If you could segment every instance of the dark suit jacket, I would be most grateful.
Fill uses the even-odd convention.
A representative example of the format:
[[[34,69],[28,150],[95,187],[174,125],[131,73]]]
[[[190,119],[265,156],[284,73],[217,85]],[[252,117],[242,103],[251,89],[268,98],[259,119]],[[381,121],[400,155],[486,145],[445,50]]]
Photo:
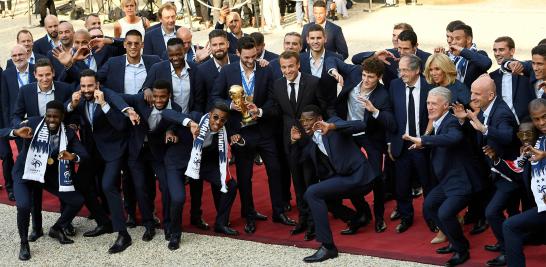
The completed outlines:
[[[237,54],[238,40],[238,38],[234,35],[231,33],[226,31],[228,38],[229,44],[229,48],[228,52],[232,54]],[[220,24],[218,21],[215,26],[215,30],[216,29],[224,30],[224,24]],[[243,32],[243,36],[248,36],[248,34],[244,33]]]
[[[470,180],[473,174],[468,163],[467,150],[464,145],[462,130],[457,118],[448,112],[442,121],[435,134],[421,137],[423,146],[430,147],[431,149],[430,159],[432,164],[432,172],[440,183],[436,185],[441,187],[447,196],[458,196],[467,195],[472,192],[472,188]]]
[[[397,130],[392,134],[388,138],[391,144],[391,152],[395,158],[401,155],[403,144],[402,136],[406,131],[407,116],[406,97],[406,84],[400,79],[394,79],[391,83],[389,90],[390,99],[393,112],[397,125]],[[418,127],[422,136],[425,133],[428,122],[428,113],[426,105],[426,100],[428,96],[428,93],[431,87],[425,80],[424,76],[420,76],[419,123]]]
[[[55,70],[57,80],[69,83],[74,83],[79,84],[80,80],[80,75],[81,71],[89,68],[83,61],[79,61],[72,65],[69,69],[65,69],[65,68],[57,59],[53,57],[51,51],[48,56],[52,62]],[[119,49],[111,45],[107,45],[97,52],[95,51],[93,52],[93,56],[95,60],[97,68],[97,71],[112,57],[119,55]]]
[[[17,127],[25,117],[40,116],[38,104],[38,86],[36,82],[25,85],[20,88],[11,123],[12,126]],[[63,102],[63,103],[71,99],[72,94],[74,91],[73,85],[54,81],[53,83],[55,88],[54,95],[54,99]],[[64,117],[67,119],[68,115]]]
[[[187,62],[189,67],[190,89],[190,96],[188,104],[188,111],[197,111],[202,112],[204,109],[204,99],[202,93],[196,90],[196,82],[197,64],[191,62]],[[160,79],[170,81],[172,81],[171,64],[169,60],[164,60],[153,65],[150,70],[147,74],[147,77],[143,85],[143,89],[152,88],[155,81]]]
[[[271,52],[267,50],[265,50],[264,53],[264,57],[263,59],[267,60],[268,62],[272,62],[271,61],[279,58],[279,55],[275,53]]]
[[[47,55],[49,51],[51,51],[53,48],[49,42],[48,43],[48,39],[47,34],[41,38],[33,42],[33,50],[36,54]]]
[[[166,51],[167,49],[163,36],[161,27],[157,27],[154,29],[146,32],[144,39],[144,43],[143,54],[146,55],[155,55],[162,58],[164,60],[168,59]],[[175,26],[175,33],[181,26]]]
[[[455,80],[455,82],[451,84],[446,87],[450,90],[452,95],[451,100],[452,103],[458,102],[464,105],[468,105],[470,101],[470,90],[466,85],[461,82],[457,80]]]
[[[211,94],[214,84],[216,80],[219,75],[219,71],[217,69],[215,64],[214,59],[211,58],[204,62],[198,65],[196,79],[196,91],[200,92],[202,96],[202,101],[205,101],[199,105],[206,108],[200,112],[208,111],[211,108],[213,103],[212,101]],[[235,63],[239,62],[239,58],[235,55],[231,54],[228,54],[230,63]]]
[[[0,92],[1,105],[2,117],[2,127],[9,127],[13,118],[13,114],[15,110],[18,96],[19,92],[19,85],[17,77],[17,72],[16,68],[9,68],[2,72]],[[34,65],[29,63],[29,84],[36,82],[34,75]]]
[[[529,79],[525,76],[521,75],[512,75],[512,97],[513,105],[520,123],[523,119],[529,115],[528,106],[529,102],[536,98],[536,95],[533,88],[530,85]],[[489,74],[494,81],[496,86],[497,96],[502,96],[502,78],[503,74],[501,70],[497,69]]]
[[[481,50],[477,51],[473,51],[468,49],[463,49],[459,55],[469,60],[465,76],[463,83],[469,88],[471,88],[471,84],[481,75],[487,72],[491,66],[492,62],[485,51]]]
[[[188,127],[182,126],[184,119],[190,119],[198,123],[199,123],[202,114],[198,112],[192,112],[188,114],[181,113],[181,108],[177,105],[173,105],[172,109],[164,110],[162,113],[162,119],[175,123],[174,129],[172,128],[179,139],[177,143],[170,143],[166,145],[166,150],[164,160],[166,169],[180,169],[185,170],[189,161],[192,147],[193,147],[193,137]]]
[[[325,47],[328,50],[336,53],[342,56],[342,59],[345,60],[349,54],[347,44],[344,37],[342,29],[338,25],[326,20],[325,29],[327,40]],[[306,40],[308,34],[309,26],[316,23],[312,22],[305,25],[302,30],[302,35],[301,33],[303,44],[302,51],[307,51],[308,46]]]
[[[124,93],[125,83],[124,85],[126,62],[126,55],[110,58],[97,72],[97,77],[99,82],[106,87],[118,93]],[[153,64],[161,61],[159,57],[154,55],[142,55],[142,60],[145,66],[146,71],[148,74]]]
[[[274,80],[276,80],[282,78],[283,76],[280,66],[280,62],[278,58],[269,62],[269,67],[271,71],[273,79]],[[301,62],[300,63],[301,65]]]
[[[253,95],[253,100],[258,108],[262,108],[263,112],[262,117],[258,119],[257,125],[249,126],[241,129],[241,121],[242,117],[240,112],[234,111],[230,111],[230,115],[228,131],[234,131],[230,135],[237,133],[241,130],[250,134],[258,134],[253,130],[257,128],[262,137],[269,137],[273,135],[276,124],[278,112],[272,97],[272,92],[273,82],[270,71],[268,67],[263,68],[256,64],[256,69],[254,79],[255,83]],[[229,105],[231,102],[228,91],[232,85],[242,85],[241,69],[239,61],[223,67],[214,85],[211,95],[213,101],[221,100],[225,101]]]
[[[45,55],[34,53],[34,61],[35,59],[34,63],[36,63],[37,60],[43,58],[48,58]],[[10,68],[15,67],[15,65],[13,63],[12,59],[8,59],[6,63],[6,70]]]
[[[297,108],[294,110],[289,100],[288,87],[286,78],[280,78],[274,82],[273,93],[273,97],[282,115],[283,127],[283,132],[282,130],[285,150],[287,153],[290,143],[290,130],[292,126],[296,126],[302,129],[299,120],[303,108],[308,105],[315,105],[320,107],[324,111],[328,101],[322,94],[322,90],[320,90],[319,79],[309,74],[301,73],[297,99]]]

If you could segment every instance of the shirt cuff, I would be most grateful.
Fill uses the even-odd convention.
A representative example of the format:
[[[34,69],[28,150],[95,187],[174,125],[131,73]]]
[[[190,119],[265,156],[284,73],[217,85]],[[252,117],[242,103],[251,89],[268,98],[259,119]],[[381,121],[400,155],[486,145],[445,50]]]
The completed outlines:
[[[67,107],[67,112],[72,112],[74,110],[71,103],[69,103]]]
[[[258,115],[257,115],[260,119],[263,115],[263,111],[260,107],[258,110]]]
[[[327,73],[331,76],[333,76],[333,70],[337,70],[334,68],[330,68],[332,69],[328,69]]]
[[[373,111],[372,116],[373,118],[377,119],[378,116],[380,111],[378,110],[374,112]]]
[[[81,159],[79,155],[76,154],[76,156],[74,160],[75,163],[79,163]]]
[[[110,109],[110,107],[108,103],[104,104],[106,105],[101,106],[101,108],[103,112],[103,113],[107,114]]]
[[[182,125],[188,127],[190,122],[191,122],[191,119],[187,118],[185,118],[182,123]]]
[[[9,134],[9,137],[16,137],[14,134],[14,130],[12,129]]]

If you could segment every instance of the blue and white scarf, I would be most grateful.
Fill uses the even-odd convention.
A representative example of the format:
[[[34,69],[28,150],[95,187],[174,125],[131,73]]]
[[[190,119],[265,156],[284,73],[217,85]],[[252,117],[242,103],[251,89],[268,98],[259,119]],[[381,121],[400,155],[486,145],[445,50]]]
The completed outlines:
[[[531,190],[533,193],[535,200],[537,206],[538,212],[542,212],[546,210],[546,159],[538,161],[531,161],[532,172],[531,175]],[[537,141],[535,148],[543,151],[546,150],[546,136],[541,136]]]
[[[50,133],[45,122],[45,119],[42,119],[37,128],[36,134],[33,136],[27,155],[25,163],[24,172],[22,179],[44,183],[45,181],[45,175],[50,152]],[[58,160],[59,192],[66,192],[75,191],[72,181],[71,176],[70,162],[67,160]],[[60,124],[59,152],[66,150],[67,144],[67,139],[65,127],[63,123]]]
[[[185,174],[189,177],[193,179],[199,179],[201,161],[203,144],[207,135],[210,134],[209,121],[210,117],[210,113],[206,113],[201,119],[199,123],[199,133],[198,137],[194,141],[193,146],[191,151],[190,160],[187,167]],[[221,187],[220,192],[227,193],[227,188],[226,184],[227,172],[228,146],[227,133],[224,125],[218,133],[219,166]]]
[[[465,58],[459,55],[460,56],[455,56],[450,50],[448,53],[449,58],[453,61],[456,67],[457,73],[457,78],[460,82],[464,82],[468,65],[468,59]],[[475,43],[472,43],[471,47],[469,48],[468,49],[474,52],[478,51],[477,47]]]

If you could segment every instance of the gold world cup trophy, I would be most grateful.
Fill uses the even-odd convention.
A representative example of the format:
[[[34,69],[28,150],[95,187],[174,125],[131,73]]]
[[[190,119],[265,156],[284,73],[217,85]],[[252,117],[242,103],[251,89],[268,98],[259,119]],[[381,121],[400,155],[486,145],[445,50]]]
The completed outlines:
[[[252,102],[252,96],[247,96],[242,86],[238,85],[232,85],[229,90],[229,95],[234,105],[240,109],[242,116],[241,126],[243,127],[251,125],[256,124],[256,122],[252,117],[248,109],[247,108],[247,104]]]

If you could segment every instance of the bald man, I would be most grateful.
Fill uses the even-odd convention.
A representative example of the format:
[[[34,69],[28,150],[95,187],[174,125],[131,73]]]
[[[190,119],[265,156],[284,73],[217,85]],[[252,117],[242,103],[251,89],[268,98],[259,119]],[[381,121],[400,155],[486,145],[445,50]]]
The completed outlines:
[[[46,31],[46,35],[39,39],[34,42],[33,47],[33,51],[38,54],[47,55],[47,53],[55,47],[59,45],[58,32],[59,21],[57,17],[53,15],[48,15],[44,20],[44,27]]]
[[[192,42],[192,34],[189,29],[184,27],[180,27],[176,32],[176,37],[179,38],[183,41],[183,48],[185,55],[186,61],[192,61],[195,63],[202,63],[210,58],[211,50],[209,45],[202,47],[198,45],[194,45]]]
[[[242,20],[239,14],[235,12],[230,12],[228,7],[224,7],[220,12],[220,17],[218,21],[215,26],[215,29],[223,30],[226,24],[230,31],[228,34],[228,39],[230,43],[229,50],[228,52],[231,54],[236,54],[237,49],[238,45],[238,39],[244,36],[249,36],[242,32]]]
[[[45,20],[47,13],[47,11],[45,10],[49,9],[49,14],[52,15],[57,15],[55,6],[54,1],[55,0],[39,0],[38,3],[38,8],[40,11],[40,15],[41,19],[40,21],[40,25],[42,28],[45,24]]]

